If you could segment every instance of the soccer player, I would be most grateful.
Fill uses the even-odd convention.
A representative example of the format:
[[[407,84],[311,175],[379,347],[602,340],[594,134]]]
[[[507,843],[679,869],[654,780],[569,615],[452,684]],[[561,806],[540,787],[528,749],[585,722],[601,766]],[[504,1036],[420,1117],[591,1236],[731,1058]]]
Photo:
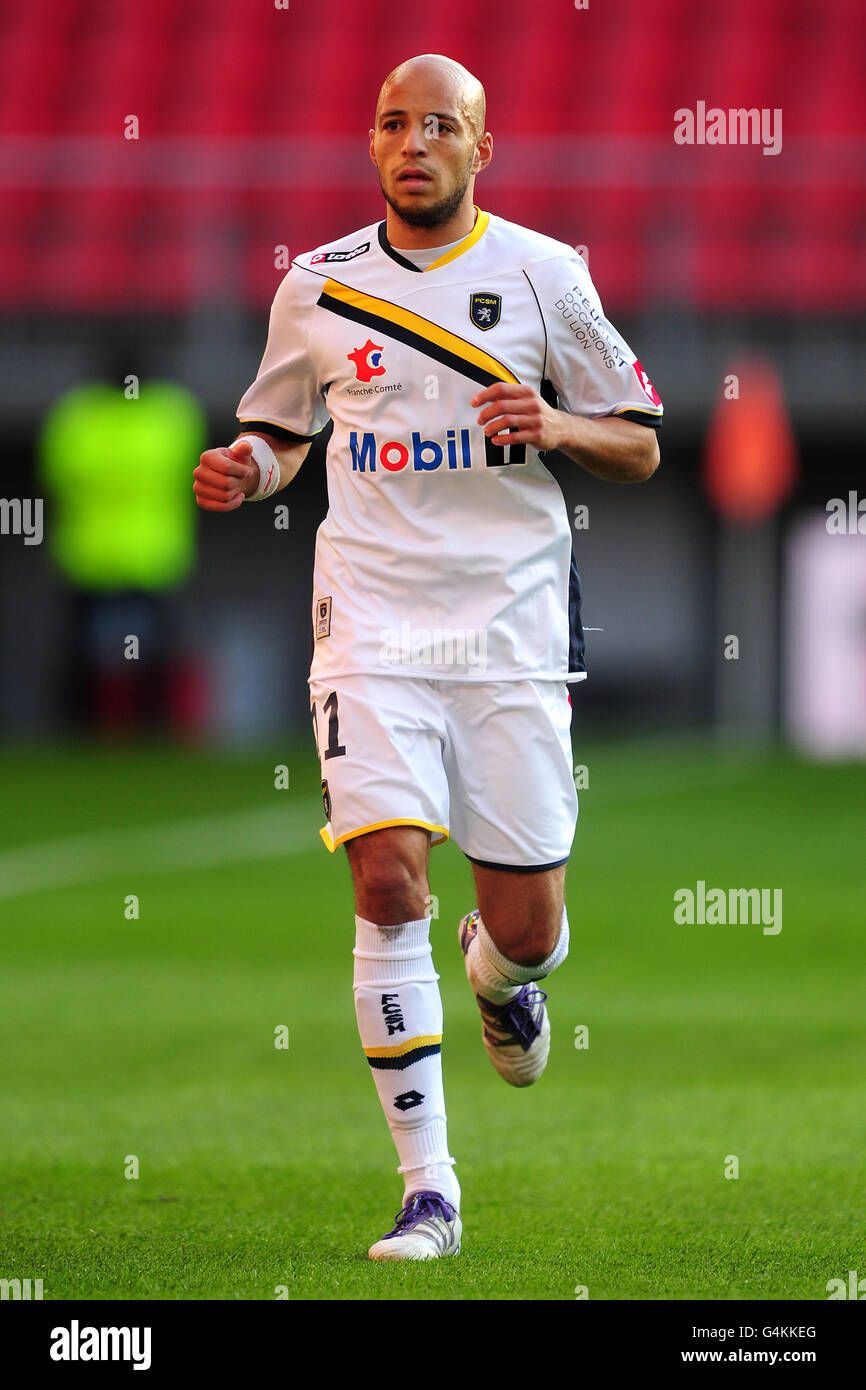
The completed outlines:
[[[441,1065],[442,1007],[430,949],[429,848],[452,835],[472,866],[478,904],[459,924],[459,938],[489,1060],[508,1084],[528,1086],[545,1070],[551,1035],[542,981],[566,958],[569,936],[563,884],[577,817],[567,685],[585,678],[579,583],[564,495],[543,460],[553,450],[604,480],[641,482],[657,468],[662,403],[631,349],[606,319],[584,262],[570,246],[478,209],[474,184],[493,156],[482,85],[458,63],[439,55],[421,55],[392,70],[379,94],[369,150],[386,204],[385,219],[296,257],[276,293],[262,366],[237,408],[243,434],[229,447],[206,451],[194,473],[198,505],[223,512],[272,495],[290,482],[329,416],[335,424],[327,451],[328,513],[317,534],[312,607],[311,711],[320,759],[327,849],[347,848],[355,895],[354,997],[360,1037],[399,1157],[405,1197],[393,1228],[368,1250],[371,1259],[429,1259],[459,1253],[461,1238],[460,1191],[448,1145]]]

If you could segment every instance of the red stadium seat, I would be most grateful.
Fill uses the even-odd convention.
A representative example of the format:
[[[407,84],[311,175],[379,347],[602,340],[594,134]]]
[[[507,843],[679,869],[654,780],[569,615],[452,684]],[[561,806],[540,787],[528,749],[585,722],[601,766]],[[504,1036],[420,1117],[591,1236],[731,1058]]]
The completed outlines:
[[[487,84],[489,118],[504,166],[508,137],[553,138],[555,179],[545,161],[521,165],[511,182],[478,183],[481,204],[589,250],[613,308],[665,293],[720,310],[742,302],[778,309],[794,275],[802,304],[864,302],[856,247],[864,219],[853,144],[866,122],[866,88],[860,71],[866,12],[860,0],[817,6],[810,0],[731,0],[723,7],[664,0],[641,6],[618,0],[559,15],[556,25],[526,24],[523,4],[502,0],[495,13],[457,0],[445,0],[424,16],[429,49],[467,55]],[[394,10],[380,32],[372,31],[369,13],[344,9],[325,35],[317,6],[238,5],[237,0],[153,0],[131,9],[101,0],[34,0],[26,6],[8,6],[0,55],[0,130],[19,139],[9,146],[0,290],[5,302],[121,304],[147,276],[144,303],[167,310],[220,289],[220,256],[241,256],[241,295],[264,305],[280,275],[272,269],[273,243],[286,240],[293,251],[336,236],[367,215],[363,165],[343,189],[325,158],[319,187],[314,153],[300,184],[293,183],[291,160],[303,139],[355,141],[362,162],[376,94],[368,55],[381,53],[381,71],[418,48],[418,21],[410,6]],[[755,150],[674,145],[674,111],[698,102],[783,110],[783,157],[775,160]],[[286,163],[271,189],[243,177],[256,158],[256,140],[286,141]],[[202,253],[202,207],[208,205],[229,251]],[[141,141],[122,143],[125,116],[139,117]],[[370,217],[382,209],[370,170]],[[30,273],[41,253],[51,261],[44,277]]]

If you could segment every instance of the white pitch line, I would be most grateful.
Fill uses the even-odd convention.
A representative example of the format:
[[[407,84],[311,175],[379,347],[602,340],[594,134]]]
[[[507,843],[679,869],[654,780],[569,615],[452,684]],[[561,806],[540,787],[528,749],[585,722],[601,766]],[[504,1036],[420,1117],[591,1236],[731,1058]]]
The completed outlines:
[[[184,872],[228,864],[283,857],[311,850],[321,845],[317,834],[322,814],[315,799],[288,807],[264,807],[118,830],[100,831],[24,845],[0,854],[0,900],[127,875]],[[668,778],[661,772],[656,782],[612,795],[604,790],[603,777],[597,791],[591,786],[579,792],[584,818],[597,809],[703,790],[708,792],[749,780],[754,771],[749,766],[720,768],[716,777],[677,774]]]
[[[101,831],[21,846],[0,855],[0,900],[31,893],[94,882],[121,875],[180,872],[225,864],[290,855],[316,847],[321,814],[313,800],[302,806],[261,808],[118,830]]]

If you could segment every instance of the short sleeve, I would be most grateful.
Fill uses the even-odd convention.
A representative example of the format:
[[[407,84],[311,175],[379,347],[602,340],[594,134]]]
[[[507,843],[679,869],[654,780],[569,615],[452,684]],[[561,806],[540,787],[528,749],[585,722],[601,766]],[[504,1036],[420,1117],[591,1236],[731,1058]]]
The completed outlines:
[[[271,310],[267,343],[256,379],[243,396],[237,411],[238,420],[247,427],[272,425],[295,436],[310,439],[328,423],[329,418],[317,368],[310,348],[310,332],[315,301],[303,294],[304,271],[294,267],[286,275],[278,288]]]
[[[558,395],[560,407],[574,414],[596,417],[618,415],[658,429],[663,415],[662,401],[636,355],[606,317],[584,261],[575,252],[532,264],[526,271],[538,300],[547,335],[547,353],[545,373]]]

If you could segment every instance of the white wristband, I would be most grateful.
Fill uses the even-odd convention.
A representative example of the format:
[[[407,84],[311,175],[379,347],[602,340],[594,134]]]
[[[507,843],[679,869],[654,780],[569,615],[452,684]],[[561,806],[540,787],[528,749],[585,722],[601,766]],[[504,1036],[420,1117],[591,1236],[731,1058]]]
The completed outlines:
[[[264,500],[272,495],[280,485],[280,468],[278,459],[267,442],[258,436],[246,435],[240,437],[235,443],[245,440],[252,444],[252,457],[259,468],[259,481],[257,489],[245,498],[246,501]]]

